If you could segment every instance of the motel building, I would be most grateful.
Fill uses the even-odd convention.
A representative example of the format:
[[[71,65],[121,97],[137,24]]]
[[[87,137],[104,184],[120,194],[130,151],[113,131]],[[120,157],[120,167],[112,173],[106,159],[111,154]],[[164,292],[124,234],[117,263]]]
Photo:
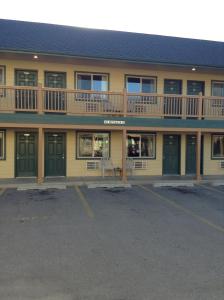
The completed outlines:
[[[103,176],[114,176],[114,168],[125,182],[128,176],[141,177],[166,176],[188,176],[199,180],[207,176],[224,176],[224,43],[200,40],[104,30],[87,29],[74,27],[8,20],[0,20],[0,179],[27,178],[35,178],[41,184],[47,177],[58,177],[73,178],[102,176],[102,167],[106,160],[113,168],[104,168]]]

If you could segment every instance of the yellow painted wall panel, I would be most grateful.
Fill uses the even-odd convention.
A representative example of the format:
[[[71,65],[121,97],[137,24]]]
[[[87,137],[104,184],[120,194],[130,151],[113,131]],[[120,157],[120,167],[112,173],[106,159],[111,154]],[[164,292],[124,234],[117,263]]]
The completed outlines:
[[[75,80],[75,72],[89,72],[108,73],[110,82],[110,91],[122,91],[125,85],[125,75],[140,75],[157,77],[157,93],[163,93],[164,79],[179,79],[183,80],[183,94],[186,94],[187,80],[198,80],[205,81],[205,95],[210,96],[211,94],[211,80],[224,80],[224,74],[217,74],[192,72],[189,67],[189,72],[183,71],[164,70],[154,69],[143,65],[142,67],[138,65],[128,64],[119,66],[117,63],[114,67],[111,63],[107,65],[107,62],[101,63],[100,65],[92,62],[87,61],[84,63],[74,59],[74,63],[64,63],[42,62],[40,57],[39,61],[17,60],[12,60],[0,59],[0,65],[6,66],[6,85],[15,85],[14,75],[15,69],[23,69],[38,70],[38,81],[44,85],[44,71],[59,71],[67,73],[67,88],[73,89]]]
[[[14,155],[15,143],[15,134],[13,130],[6,130],[6,160],[0,160],[0,178],[14,178],[14,161],[15,153]]]

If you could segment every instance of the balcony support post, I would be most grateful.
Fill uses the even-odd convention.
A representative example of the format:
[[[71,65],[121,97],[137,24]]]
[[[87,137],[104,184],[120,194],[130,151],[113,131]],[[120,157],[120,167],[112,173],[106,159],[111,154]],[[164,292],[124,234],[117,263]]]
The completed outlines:
[[[199,181],[201,180],[201,131],[197,131],[196,135],[197,135],[196,153],[196,180]]]
[[[127,182],[127,178],[126,165],[126,141],[127,131],[128,130],[124,129],[122,131],[122,180],[125,184]]]
[[[124,87],[123,94],[123,114],[125,118],[127,115],[127,104],[128,100],[126,87],[125,89]]]
[[[39,114],[43,114],[43,94],[42,85],[40,82],[38,85],[37,100],[38,115]]]
[[[44,180],[44,147],[44,138],[43,129],[44,128],[40,127],[38,129],[38,171],[37,182],[38,184],[42,184]]]
[[[203,106],[203,103],[202,92],[199,93],[198,104],[198,119],[201,120],[202,119],[203,109],[202,110]]]

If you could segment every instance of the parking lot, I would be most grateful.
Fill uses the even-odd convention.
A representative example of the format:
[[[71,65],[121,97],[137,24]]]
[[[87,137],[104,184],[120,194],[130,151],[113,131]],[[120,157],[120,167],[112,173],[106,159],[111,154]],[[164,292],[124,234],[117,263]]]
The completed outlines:
[[[48,300],[156,300],[164,299],[169,300],[216,300],[224,298],[224,187],[197,186],[193,187],[172,187],[154,188],[150,185],[139,185],[131,188],[91,189],[76,186],[61,190],[54,189],[18,191],[14,189],[8,189],[0,192],[0,299],[9,300],[25,300],[29,299]]]

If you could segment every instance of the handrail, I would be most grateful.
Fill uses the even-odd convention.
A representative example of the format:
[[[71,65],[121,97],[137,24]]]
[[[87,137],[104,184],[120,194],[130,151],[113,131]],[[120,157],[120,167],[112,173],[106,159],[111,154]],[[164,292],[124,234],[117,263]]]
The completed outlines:
[[[112,91],[94,91],[77,89],[55,88],[44,87],[40,84],[37,86],[12,86],[0,85],[0,112],[16,112],[20,111],[35,112],[42,114],[47,112],[52,113],[75,114],[110,115],[146,117],[156,117],[163,118],[167,117],[184,118],[193,118],[200,119],[205,118],[224,119],[224,96],[218,96],[187,95],[171,94],[143,93],[130,93],[125,90],[116,92]]]

